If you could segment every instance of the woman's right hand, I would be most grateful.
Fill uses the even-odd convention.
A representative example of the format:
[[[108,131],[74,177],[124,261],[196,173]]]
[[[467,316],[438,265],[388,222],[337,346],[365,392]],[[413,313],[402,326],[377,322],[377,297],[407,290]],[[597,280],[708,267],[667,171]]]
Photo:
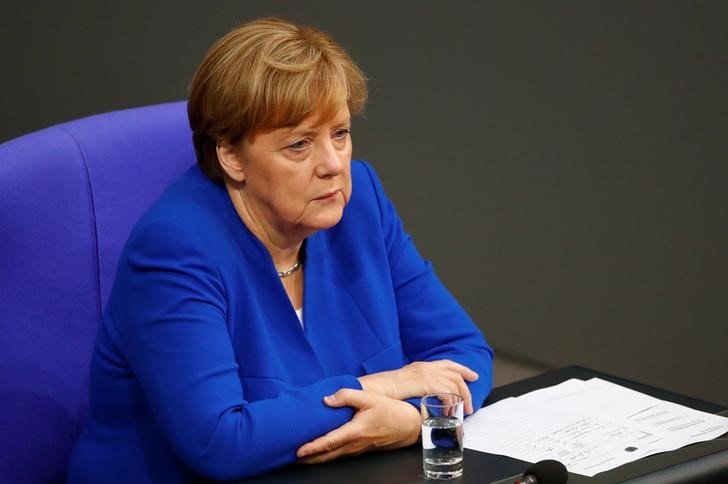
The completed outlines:
[[[421,417],[417,409],[408,403],[369,392],[344,388],[324,398],[324,403],[333,408],[350,407],[355,410],[354,417],[342,426],[300,447],[296,453],[300,463],[311,464],[323,463],[345,455],[354,455],[373,450],[389,450],[407,446],[416,442],[421,430]]]
[[[370,374],[358,378],[364,390],[374,392],[398,400],[423,396],[427,394],[444,392],[458,394],[464,398],[464,411],[468,414],[473,412],[472,400],[471,395],[466,383],[478,380],[478,374],[465,366],[450,360],[437,360],[424,362],[413,362],[399,369]]]

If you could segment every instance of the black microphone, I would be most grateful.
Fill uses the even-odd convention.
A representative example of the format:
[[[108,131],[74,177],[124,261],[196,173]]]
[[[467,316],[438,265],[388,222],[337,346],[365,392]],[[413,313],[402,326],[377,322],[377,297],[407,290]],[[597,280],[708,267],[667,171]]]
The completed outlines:
[[[525,471],[524,475],[517,480],[514,484],[563,484],[567,482],[568,478],[568,473],[566,468],[561,462],[554,460],[542,460],[532,465]]]

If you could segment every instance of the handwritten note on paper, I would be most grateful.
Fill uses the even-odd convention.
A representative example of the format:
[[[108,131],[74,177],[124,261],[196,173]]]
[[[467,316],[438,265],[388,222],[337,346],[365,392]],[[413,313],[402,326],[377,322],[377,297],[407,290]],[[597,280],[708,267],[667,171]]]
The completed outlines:
[[[559,460],[572,472],[591,477],[599,473],[652,454],[676,449],[689,444],[712,439],[728,432],[728,418],[702,412],[649,396],[597,378],[585,381],[574,379],[515,398],[508,398],[480,410],[465,420],[465,447],[474,450],[504,455],[531,462],[547,459]]]

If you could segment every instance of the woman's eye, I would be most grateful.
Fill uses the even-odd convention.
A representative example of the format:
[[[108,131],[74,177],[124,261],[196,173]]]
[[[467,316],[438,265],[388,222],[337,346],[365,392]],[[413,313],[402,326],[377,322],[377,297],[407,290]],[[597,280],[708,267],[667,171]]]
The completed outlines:
[[[342,139],[349,135],[352,131],[349,129],[337,129],[334,134],[335,138]]]
[[[309,144],[309,140],[300,140],[288,146],[288,148],[293,150],[296,151],[301,151],[307,148]]]

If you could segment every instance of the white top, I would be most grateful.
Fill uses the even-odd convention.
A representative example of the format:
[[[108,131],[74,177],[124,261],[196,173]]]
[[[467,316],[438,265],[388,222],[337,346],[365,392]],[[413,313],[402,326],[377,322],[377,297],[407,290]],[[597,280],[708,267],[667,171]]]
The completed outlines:
[[[303,307],[300,308],[296,310],[295,311],[301,325],[303,328]]]

